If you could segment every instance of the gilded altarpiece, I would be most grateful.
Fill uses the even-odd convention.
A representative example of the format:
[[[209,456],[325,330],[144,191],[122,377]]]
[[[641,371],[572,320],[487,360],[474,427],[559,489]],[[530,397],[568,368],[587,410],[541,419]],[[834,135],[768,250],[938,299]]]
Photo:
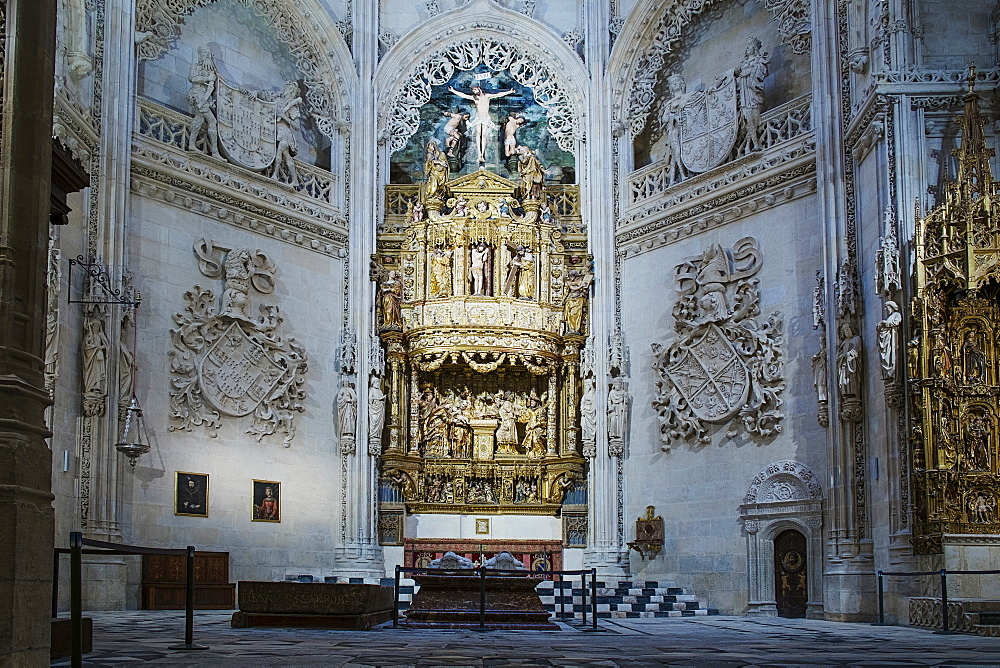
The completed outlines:
[[[986,147],[978,95],[970,88],[961,120],[962,142],[954,152],[959,161],[957,179],[946,186],[944,201],[917,222],[917,294],[912,311],[914,336],[908,344],[908,356],[916,496],[914,545],[919,554],[941,553],[943,537],[950,534],[995,534],[1000,545],[1000,477],[998,469],[997,427],[1000,416],[1000,183],[994,181],[989,161],[994,151]]]
[[[584,473],[584,458],[580,455],[579,410],[581,387],[578,356],[587,336],[592,257],[587,254],[576,185],[512,182],[484,168],[452,180],[429,178],[425,185],[387,185],[386,214],[372,262],[372,277],[376,284],[376,325],[385,350],[385,382],[389,402],[381,456],[382,512],[404,508],[415,513],[558,515],[565,494]]]

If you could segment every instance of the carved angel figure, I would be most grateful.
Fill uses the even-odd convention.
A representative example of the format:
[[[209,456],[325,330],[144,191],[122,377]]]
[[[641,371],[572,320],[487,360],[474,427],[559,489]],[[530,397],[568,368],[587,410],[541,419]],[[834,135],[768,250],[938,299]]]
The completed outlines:
[[[207,135],[209,151],[213,157],[221,158],[218,141],[218,127],[214,109],[215,105],[214,94],[216,85],[217,71],[212,52],[207,46],[200,46],[197,51],[198,59],[192,65],[189,76],[190,88],[188,92],[188,100],[194,108],[195,114],[190,127],[188,150],[196,150],[196,143],[204,127]]]

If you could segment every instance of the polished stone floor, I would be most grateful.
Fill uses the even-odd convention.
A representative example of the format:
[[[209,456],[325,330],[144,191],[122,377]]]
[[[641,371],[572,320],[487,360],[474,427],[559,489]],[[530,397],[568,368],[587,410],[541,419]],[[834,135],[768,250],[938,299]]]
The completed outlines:
[[[383,626],[369,632],[229,628],[230,612],[197,612],[194,640],[209,647],[206,651],[184,652],[167,649],[183,638],[183,612],[128,611],[87,613],[94,618],[94,651],[85,657],[85,666],[130,666],[148,663],[184,666],[585,666],[709,665],[716,666],[895,665],[1000,666],[1000,638],[934,634],[930,630],[815,621],[712,616],[671,619],[629,619],[601,620],[602,633],[587,633],[565,625],[561,631],[507,631],[497,632],[404,630]],[[56,666],[70,665],[67,659],[52,663]]]

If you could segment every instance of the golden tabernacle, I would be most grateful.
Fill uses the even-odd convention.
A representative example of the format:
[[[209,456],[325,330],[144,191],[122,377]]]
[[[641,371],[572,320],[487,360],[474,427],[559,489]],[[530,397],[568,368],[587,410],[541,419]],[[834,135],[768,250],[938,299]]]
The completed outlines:
[[[376,283],[376,324],[384,349],[389,405],[381,457],[382,484],[395,490],[408,512],[557,515],[565,493],[585,471],[579,440],[580,350],[587,336],[589,295],[592,273],[575,185],[543,186],[528,163],[518,184],[483,169],[448,182],[446,162],[435,160],[433,145],[428,147],[427,182],[419,186],[387,186],[387,211],[372,261],[372,278]]]

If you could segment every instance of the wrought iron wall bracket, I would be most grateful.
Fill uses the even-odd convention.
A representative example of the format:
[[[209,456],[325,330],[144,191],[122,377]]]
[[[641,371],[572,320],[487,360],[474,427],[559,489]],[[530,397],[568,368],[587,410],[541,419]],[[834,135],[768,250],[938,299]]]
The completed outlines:
[[[111,284],[111,279],[106,268],[101,263],[90,263],[85,261],[84,257],[81,255],[74,259],[69,259],[69,279],[68,304],[114,304],[138,308],[141,303],[141,296],[136,292],[129,289],[114,289]],[[93,283],[100,287],[107,299],[72,299],[73,272],[74,266],[79,266]]]

